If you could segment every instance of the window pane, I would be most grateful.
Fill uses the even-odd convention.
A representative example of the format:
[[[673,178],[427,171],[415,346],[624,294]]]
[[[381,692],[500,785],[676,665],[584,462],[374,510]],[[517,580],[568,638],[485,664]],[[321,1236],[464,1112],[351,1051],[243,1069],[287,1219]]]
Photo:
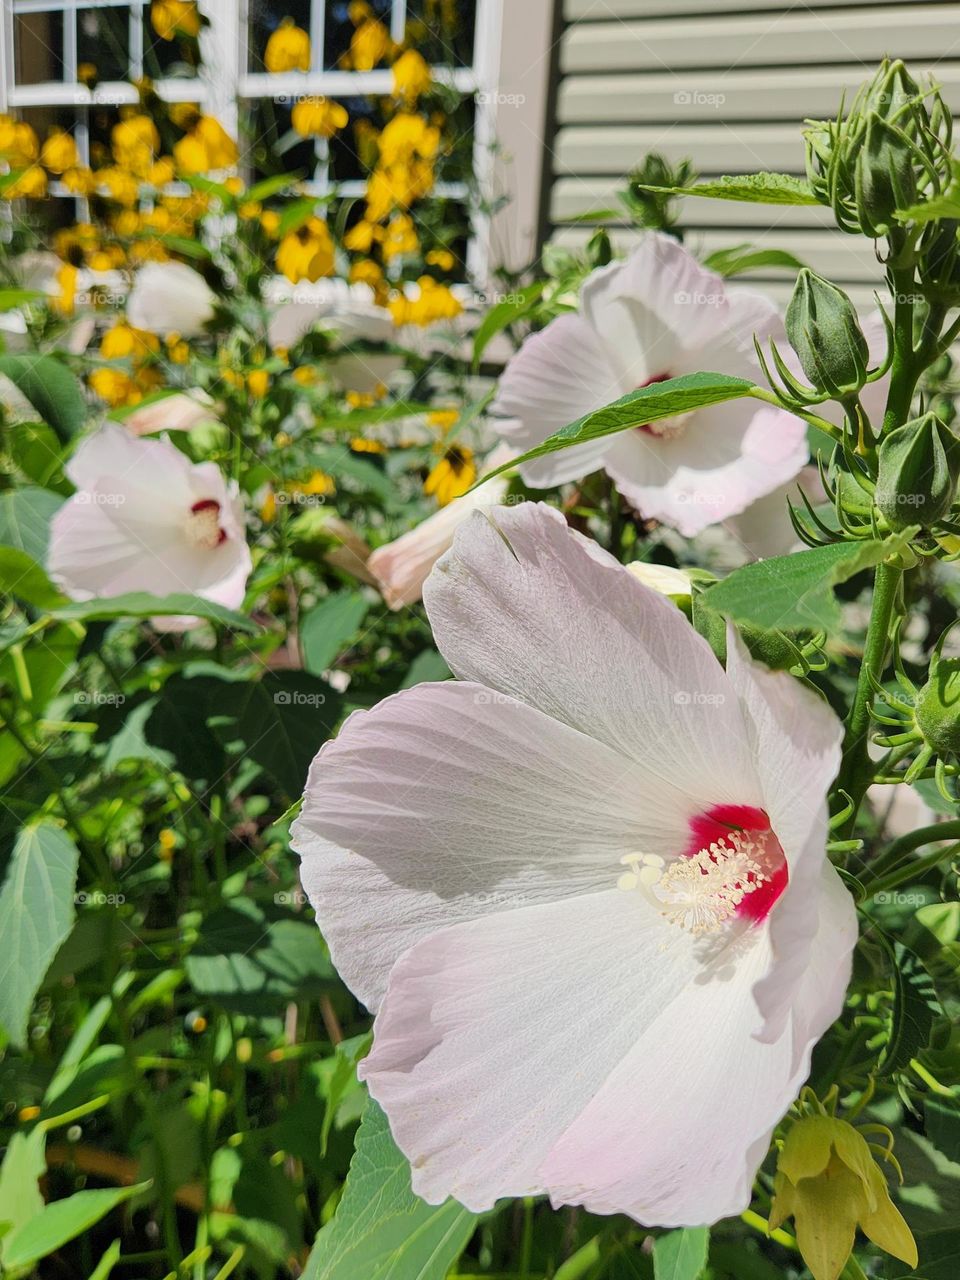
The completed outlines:
[[[341,61],[349,51],[356,26],[350,19],[349,12],[351,7],[347,0],[328,0],[326,15],[324,61],[326,69],[339,69]],[[378,21],[389,31],[392,5],[390,0],[368,0],[369,17]],[[389,58],[376,60],[375,66],[381,67],[390,62]],[[370,70],[370,66],[365,64],[353,69]]]
[[[126,80],[129,74],[129,11],[127,7],[112,7],[100,9],[81,9],[77,15],[77,38],[78,64],[90,64],[96,67],[98,81]]]
[[[63,80],[64,71],[63,58],[63,25],[64,17],[62,13],[28,13],[17,15],[15,19],[15,77],[18,84],[24,85]]]
[[[152,79],[177,78],[195,78],[198,73],[199,49],[197,39],[176,35],[170,40],[163,39],[155,30],[150,19],[150,5],[144,9],[143,28],[144,56],[144,73]]]
[[[249,47],[248,69],[253,72],[263,72],[265,68],[263,57],[267,42],[271,34],[278,28],[285,17],[291,17],[297,26],[309,32],[311,4],[309,0],[285,0],[279,5],[276,0],[250,0],[248,41]],[[324,0],[315,0],[320,5]]]
[[[408,0],[407,15],[407,42],[420,51],[429,63],[437,65],[472,66],[476,17],[476,0]]]

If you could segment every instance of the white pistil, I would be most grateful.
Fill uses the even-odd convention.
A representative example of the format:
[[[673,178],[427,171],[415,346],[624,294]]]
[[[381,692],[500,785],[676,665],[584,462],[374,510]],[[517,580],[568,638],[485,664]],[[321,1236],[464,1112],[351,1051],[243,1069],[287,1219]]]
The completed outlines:
[[[668,865],[657,855],[627,854],[620,861],[631,869],[618,878],[618,887],[625,890],[639,889],[669,922],[695,935],[716,932],[730,920],[743,900],[768,880],[763,865],[765,852],[763,846],[744,834],[733,832],[689,857],[679,857]]]

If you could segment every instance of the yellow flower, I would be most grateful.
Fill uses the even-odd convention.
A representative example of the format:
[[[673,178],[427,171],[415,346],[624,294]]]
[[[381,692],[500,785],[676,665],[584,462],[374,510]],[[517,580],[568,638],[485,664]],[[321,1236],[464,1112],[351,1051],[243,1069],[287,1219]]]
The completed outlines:
[[[93,193],[96,187],[96,179],[91,169],[84,166],[69,168],[63,175],[62,180],[67,190],[76,195],[87,196]]]
[[[59,292],[54,298],[53,305],[56,311],[65,316],[73,315],[75,309],[76,289],[78,273],[77,267],[70,263],[63,263],[58,270],[56,276]]]
[[[238,217],[242,220],[248,221],[259,218],[262,211],[262,205],[256,201],[246,201],[239,205],[237,211]]]
[[[178,171],[185,174],[201,173],[208,168],[207,150],[202,141],[196,135],[189,133],[175,143],[173,149],[173,157]]]
[[[266,234],[271,238],[275,237],[278,231],[280,223],[280,215],[277,211],[268,209],[261,214],[260,219],[261,226]]]
[[[118,321],[101,337],[100,354],[105,359],[121,359],[132,357],[142,359],[159,352],[159,341],[157,337],[145,330],[135,328],[123,321]]]
[[[24,170],[11,184],[7,186],[4,194],[7,199],[27,198],[32,199],[45,197],[47,190],[47,176],[43,169],[36,165],[32,165]]]
[[[325,496],[335,492],[335,482],[331,477],[322,471],[314,470],[301,491],[307,494],[317,496]]]
[[[326,221],[312,216],[304,225],[284,236],[279,245],[276,257],[276,266],[289,281],[295,284],[303,280],[314,282],[323,276],[331,275],[334,268],[334,251],[333,244]]]
[[[254,370],[247,375],[247,387],[251,395],[256,399],[261,399],[266,395],[269,388],[270,380],[269,372],[265,370]]]
[[[429,251],[426,255],[425,260],[428,265],[435,266],[444,271],[451,271],[454,267],[456,263],[455,255],[448,249],[441,249],[437,248]]]
[[[350,408],[364,408],[371,407],[376,403],[377,398],[374,392],[363,392],[355,390],[346,390],[345,397],[347,403]]]
[[[196,0],[153,0],[150,15],[151,23],[156,33],[165,41],[171,41],[178,35],[192,37],[198,36],[201,28],[200,16],[198,10]]]
[[[155,155],[160,146],[160,137],[155,124],[149,116],[142,114],[132,114],[121,120],[111,131],[111,151],[116,165],[140,177],[145,177],[153,164]]]
[[[96,171],[95,177],[99,188],[105,188],[109,197],[128,208],[132,208],[137,202],[139,198],[139,182],[132,172],[116,167],[110,167]]]
[[[176,174],[176,168],[172,156],[162,156],[151,166],[147,174],[147,179],[154,188],[163,188],[174,181]]]
[[[454,409],[443,409],[431,411],[427,416],[428,423],[443,432],[450,430],[459,420],[459,412]]]
[[[36,1105],[31,1105],[20,1108],[17,1117],[19,1122],[27,1123],[35,1119],[41,1112],[41,1107]]]
[[[176,837],[174,831],[169,828],[163,828],[158,835],[158,841],[157,852],[160,859],[167,862],[171,861],[174,850],[176,846]]]
[[[196,125],[194,132],[206,148],[209,168],[220,169],[234,165],[239,157],[236,143],[226,132],[220,123],[212,116],[202,115]]]
[[[373,17],[366,17],[356,28],[351,38],[349,52],[342,61],[356,71],[367,71],[372,69],[387,57],[392,47],[392,42],[388,31],[384,25]]]
[[[380,291],[385,283],[382,269],[379,264],[371,259],[363,259],[352,263],[349,272],[349,282],[354,283],[363,283],[369,285],[375,293]]]
[[[407,49],[393,64],[393,96],[411,105],[430,88],[431,76],[429,66],[420,53],[412,49]]]
[[[97,272],[109,271],[114,266],[110,256],[105,250],[94,250],[89,253],[87,261],[90,268]]]
[[[277,501],[276,496],[273,490],[269,489],[262,500],[260,508],[260,515],[264,523],[271,523],[275,520],[277,511]]]
[[[0,156],[7,160],[12,169],[24,168],[35,162],[39,154],[39,145],[37,137],[30,125],[14,119],[8,115],[0,115]]]
[[[121,370],[102,368],[92,372],[89,381],[92,390],[111,407],[138,403],[142,398],[142,393],[132,378]]]
[[[167,348],[168,359],[175,364],[184,364],[188,361],[190,352],[188,343],[174,332],[166,335],[164,340]]]
[[[350,0],[348,7],[348,16],[351,23],[355,26],[360,25],[363,21],[371,16],[372,11],[367,0]]]
[[[350,448],[355,452],[384,453],[386,451],[385,445],[380,441],[359,437],[355,437],[350,440]]]
[[[353,226],[344,236],[343,243],[345,248],[352,252],[369,253],[375,241],[379,239],[382,234],[382,229],[369,221],[362,219]]]
[[[308,33],[295,25],[292,19],[287,16],[271,35],[267,43],[264,55],[264,63],[268,72],[277,73],[292,71],[306,71],[310,70],[311,54],[311,43]]]
[[[131,238],[137,234],[141,225],[141,218],[138,212],[132,209],[125,209],[118,214],[113,223],[116,234],[122,238]]]
[[[304,137],[315,137],[330,138],[347,124],[349,119],[348,113],[343,106],[324,97],[301,98],[292,109],[291,122],[295,131]]]
[[[383,257],[386,261],[395,256],[414,253],[419,249],[419,242],[413,220],[407,213],[398,213],[393,216],[387,226],[382,248]]]
[[[98,80],[98,70],[95,64],[88,62],[80,62],[77,67],[77,81],[83,84],[89,88],[94,88]]]
[[[176,102],[170,104],[168,108],[169,117],[172,123],[184,131],[191,131],[200,120],[200,114],[199,104],[194,102]]]
[[[78,155],[76,145],[72,136],[68,133],[60,129],[52,129],[48,135],[43,145],[41,153],[41,163],[48,171],[57,174],[61,174],[77,165],[78,161]]]
[[[778,1159],[774,1199],[770,1215],[771,1229],[793,1216],[799,1250],[815,1280],[837,1280],[852,1252],[857,1226],[878,1247],[915,1269],[918,1259],[916,1245],[908,1225],[890,1198],[886,1179],[875,1162],[868,1141],[851,1124],[826,1113],[802,1116],[788,1132]]]
[[[381,163],[385,166],[401,163],[408,163],[415,158],[432,159],[437,153],[440,141],[440,131],[436,126],[429,124],[421,115],[401,110],[386,124],[380,134],[379,143]]]
[[[424,492],[429,496],[435,496],[439,505],[444,506],[470,489],[477,475],[472,452],[467,446],[451,445],[430,472],[424,484]]]
[[[237,175],[231,175],[226,180],[224,184],[228,191],[235,197],[239,197],[246,189],[243,180]]]
[[[395,294],[388,304],[394,323],[399,326],[410,324],[425,326],[442,319],[452,319],[463,311],[462,304],[446,285],[438,283],[430,277],[423,276],[417,281],[419,292],[415,297],[411,298],[402,293]]]

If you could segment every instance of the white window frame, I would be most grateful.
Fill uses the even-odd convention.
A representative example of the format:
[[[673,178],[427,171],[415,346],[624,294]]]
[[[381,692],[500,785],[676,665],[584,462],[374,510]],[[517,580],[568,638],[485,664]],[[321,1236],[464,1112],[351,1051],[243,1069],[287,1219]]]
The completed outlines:
[[[201,36],[201,70],[197,78],[167,78],[154,81],[155,92],[166,102],[195,101],[220,120],[229,134],[237,136],[240,102],[268,97],[388,95],[392,90],[392,75],[388,67],[365,72],[326,70],[277,74],[248,72],[249,0],[200,0],[200,10],[209,21]],[[130,76],[142,72],[143,24],[148,21],[149,0],[0,0],[0,112],[42,107],[73,107],[76,115],[75,134],[81,164],[89,164],[88,108],[96,105],[119,106],[138,102],[136,90],[128,82],[102,82],[92,89],[76,81],[77,53],[71,23],[64,20],[64,81],[19,86],[15,81],[14,16],[32,12],[74,12],[88,8],[130,7]],[[476,98],[473,153],[475,177],[483,200],[493,195],[496,98],[506,0],[477,0],[473,65],[464,68],[432,67],[435,77]],[[489,252],[490,219],[485,212],[473,209],[466,267],[472,283],[485,288],[490,267]],[[319,173],[305,188],[312,194],[326,195],[333,189],[349,197],[363,194],[363,181],[332,183],[323,162],[325,143],[318,143]],[[311,36],[314,64],[322,63],[325,0],[311,0]],[[392,0],[391,36],[401,39],[406,21],[406,0]],[[464,184],[446,184],[434,189],[437,195],[463,199],[468,192]],[[51,195],[69,196],[60,183],[50,183]]]

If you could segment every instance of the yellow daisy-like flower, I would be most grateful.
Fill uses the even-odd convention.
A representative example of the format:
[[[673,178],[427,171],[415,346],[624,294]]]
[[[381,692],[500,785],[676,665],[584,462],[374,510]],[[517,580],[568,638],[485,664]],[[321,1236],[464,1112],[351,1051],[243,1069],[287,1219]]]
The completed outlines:
[[[276,267],[294,285],[303,280],[314,282],[323,276],[332,275],[334,267],[334,249],[327,222],[312,216],[304,225],[284,236],[279,245],[276,257]]]
[[[101,337],[100,354],[104,359],[145,358],[159,351],[159,339],[148,331],[136,328],[123,321],[118,321]]]
[[[118,203],[128,208],[132,208],[137,202],[139,198],[139,182],[132,172],[116,167],[109,167],[98,171],[95,175],[98,188],[104,189],[107,195]]]
[[[63,174],[62,181],[67,190],[76,195],[89,196],[96,188],[96,179],[91,169],[84,166],[77,166],[66,170]]]
[[[165,41],[173,41],[178,35],[192,37],[198,36],[201,28],[201,22],[196,0],[153,0],[150,13],[151,23],[156,33]]]
[[[430,425],[436,427],[442,432],[448,432],[459,420],[459,412],[455,409],[441,409],[431,411],[427,416],[427,420]]]
[[[32,164],[37,160],[39,153],[39,142],[36,134],[30,125],[14,119],[8,115],[0,115],[0,154],[13,169],[24,168]]]
[[[477,476],[472,450],[463,445],[451,445],[432,469],[424,484],[424,492],[429,496],[434,496],[440,506],[445,506],[471,488]]]
[[[276,236],[278,232],[280,223],[280,214],[275,210],[267,209],[260,216],[260,224],[266,234],[272,238]]]
[[[428,265],[436,266],[439,270],[448,271],[452,271],[456,263],[455,255],[449,249],[441,249],[437,248],[429,251],[426,255],[425,260]]]
[[[269,388],[270,382],[270,376],[268,371],[264,370],[254,370],[247,375],[247,387],[251,395],[256,399],[261,399],[265,397]]]
[[[92,372],[89,378],[91,389],[111,407],[138,403],[142,398],[142,392],[133,379],[123,371],[114,369],[102,368]]]
[[[160,146],[159,133],[152,119],[145,114],[132,114],[121,120],[111,131],[111,151],[116,165],[140,177],[146,177],[154,162],[154,157]]]
[[[393,96],[411,105],[415,103],[419,97],[429,89],[431,82],[431,73],[426,61],[418,51],[408,48],[393,64]]]
[[[268,72],[277,73],[292,71],[306,71],[310,70],[311,54],[311,43],[308,33],[295,25],[292,18],[286,17],[269,37],[264,54],[264,63]]]
[[[426,326],[439,320],[454,318],[463,311],[462,304],[446,285],[437,282],[431,277],[423,276],[418,279],[418,294],[412,298],[398,292],[389,302],[388,306],[395,324],[399,326],[410,324]]]
[[[182,173],[187,174],[201,173],[208,167],[207,150],[203,143],[196,135],[189,133],[175,143],[173,150],[173,156],[177,170]]]
[[[313,137],[330,138],[339,130],[345,127],[349,119],[348,113],[343,106],[322,96],[302,98],[294,106],[291,115],[291,122],[295,131],[305,138]]]
[[[78,270],[76,266],[68,262],[62,264],[57,271],[56,276],[59,291],[53,300],[53,307],[60,315],[69,316],[73,314],[75,309]]]
[[[76,166],[78,162],[78,155],[75,141],[70,134],[60,129],[52,129],[48,135],[41,150],[41,164],[51,173],[62,174],[67,170]]]
[[[382,251],[384,259],[388,260],[396,256],[415,253],[419,248],[419,241],[413,220],[407,213],[398,213],[393,216],[387,226],[383,241]]]
[[[172,156],[162,156],[151,166],[147,174],[147,179],[154,188],[163,188],[174,181],[176,174],[176,166]]]
[[[343,61],[358,72],[371,70],[388,56],[393,44],[387,28],[375,18],[366,17],[356,28],[352,36],[349,51]]]
[[[160,859],[167,862],[171,861],[177,843],[174,831],[168,828],[163,828],[158,835],[157,852]]]
[[[194,132],[206,148],[209,167],[213,169],[222,169],[236,164],[238,157],[237,143],[232,139],[214,117],[207,115],[202,115],[196,125]]]
[[[345,248],[352,252],[369,253],[375,241],[380,240],[383,229],[363,218],[353,226],[344,236],[343,243]]]
[[[380,134],[379,143],[381,163],[385,166],[411,162],[414,158],[432,159],[438,152],[440,141],[440,130],[416,113],[400,111],[386,124]]]
[[[45,171],[37,165],[31,165],[22,172],[11,184],[7,186],[4,194],[7,199],[38,199],[44,197],[47,191],[47,177]]]
[[[98,80],[98,69],[95,64],[88,62],[80,62],[77,67],[77,81],[82,84],[91,89],[95,87]]]

